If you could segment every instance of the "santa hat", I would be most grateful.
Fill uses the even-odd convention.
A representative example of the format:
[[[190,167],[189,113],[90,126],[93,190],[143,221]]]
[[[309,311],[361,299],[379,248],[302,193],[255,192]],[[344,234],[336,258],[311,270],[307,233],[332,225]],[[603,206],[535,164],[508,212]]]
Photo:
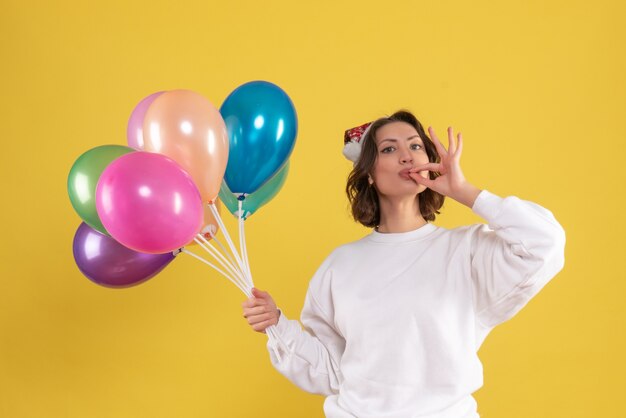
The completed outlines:
[[[360,156],[362,147],[362,140],[366,135],[372,123],[370,122],[345,131],[344,138],[344,142],[343,155],[349,160],[356,164]]]

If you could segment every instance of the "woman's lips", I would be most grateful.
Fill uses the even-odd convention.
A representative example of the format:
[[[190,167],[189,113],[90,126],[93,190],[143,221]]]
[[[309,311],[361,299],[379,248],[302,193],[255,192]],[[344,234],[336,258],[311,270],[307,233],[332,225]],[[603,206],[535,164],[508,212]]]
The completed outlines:
[[[410,174],[410,170],[412,169],[404,169],[400,171],[399,174],[402,178],[409,180],[411,179]]]
[[[406,180],[413,180],[410,175],[411,173],[412,168],[408,168],[410,169],[404,169],[399,172],[399,176]],[[427,170],[422,170],[424,171],[415,172],[413,173],[425,177],[421,173],[425,172]]]

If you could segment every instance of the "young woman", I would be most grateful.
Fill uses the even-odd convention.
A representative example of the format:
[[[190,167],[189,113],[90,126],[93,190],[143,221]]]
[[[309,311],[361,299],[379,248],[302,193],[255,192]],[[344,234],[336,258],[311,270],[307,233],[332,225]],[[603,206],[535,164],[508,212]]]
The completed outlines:
[[[244,315],[254,330],[262,332],[270,325],[276,324],[278,333],[289,349],[279,362],[270,349],[270,357],[275,368],[304,390],[327,396],[323,409],[327,417],[393,417],[478,418],[476,403],[472,395],[483,383],[482,366],[476,352],[494,327],[515,315],[564,265],[565,232],[549,211],[536,204],[513,197],[501,198],[468,182],[461,171],[462,136],[448,129],[449,145],[447,151],[431,128],[429,137],[418,120],[409,112],[401,111],[371,123],[360,140],[352,140],[354,166],[346,188],[355,220],[374,230],[360,240],[339,247],[324,261],[310,282],[301,317],[303,327],[280,312],[270,294],[255,289],[253,297],[243,303]],[[432,224],[445,198],[451,198],[470,208],[489,223],[446,229]]]

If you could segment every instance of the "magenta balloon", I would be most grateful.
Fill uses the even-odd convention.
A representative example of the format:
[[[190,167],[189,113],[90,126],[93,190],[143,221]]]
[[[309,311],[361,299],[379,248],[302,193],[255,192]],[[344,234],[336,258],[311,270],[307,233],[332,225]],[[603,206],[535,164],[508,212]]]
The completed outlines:
[[[203,207],[199,191],[190,176],[173,160],[160,154],[140,151],[123,155],[112,162],[101,174],[96,191],[96,206],[98,214],[105,228],[113,238],[125,246],[139,252],[150,253],[166,253],[182,247],[192,240],[202,227],[203,221]]]
[[[138,150],[144,150],[143,122],[147,111],[150,106],[155,99],[165,92],[161,91],[150,95],[141,100],[136,106],[130,116],[127,127],[127,134],[128,146]]]
[[[168,265],[174,258],[173,253],[155,254],[149,254],[137,252],[123,246],[112,238],[97,231],[83,222],[77,230],[73,242],[73,253],[76,264],[82,273],[93,282],[102,286],[113,288],[124,288],[137,285],[153,277]]]

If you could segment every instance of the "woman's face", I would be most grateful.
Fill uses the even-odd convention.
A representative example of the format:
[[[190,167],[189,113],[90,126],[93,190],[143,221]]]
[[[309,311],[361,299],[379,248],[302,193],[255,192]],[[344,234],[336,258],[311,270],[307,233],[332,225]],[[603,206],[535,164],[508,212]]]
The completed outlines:
[[[408,171],[412,168],[429,162],[423,141],[414,127],[406,122],[391,122],[378,129],[376,135],[377,158],[373,168],[372,175],[377,191],[384,196],[400,196],[409,194],[414,196],[427,188],[418,184],[410,178]],[[428,171],[423,171],[419,173],[423,178],[428,178]]]

